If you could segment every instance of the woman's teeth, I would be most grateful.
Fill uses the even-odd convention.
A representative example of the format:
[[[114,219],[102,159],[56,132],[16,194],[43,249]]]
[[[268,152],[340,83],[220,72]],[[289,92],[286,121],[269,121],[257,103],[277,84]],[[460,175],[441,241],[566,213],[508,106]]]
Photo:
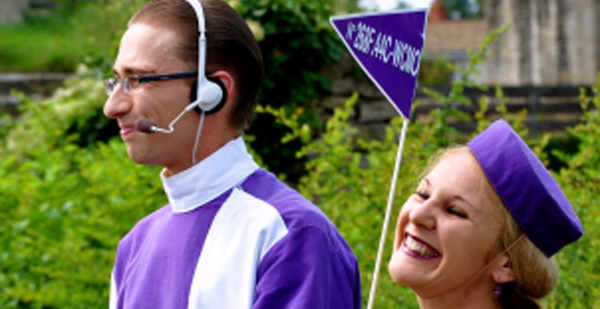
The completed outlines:
[[[410,236],[407,236],[405,239],[404,244],[408,249],[419,255],[423,257],[430,258],[434,258],[439,256],[440,254],[436,251],[428,246],[416,240]]]

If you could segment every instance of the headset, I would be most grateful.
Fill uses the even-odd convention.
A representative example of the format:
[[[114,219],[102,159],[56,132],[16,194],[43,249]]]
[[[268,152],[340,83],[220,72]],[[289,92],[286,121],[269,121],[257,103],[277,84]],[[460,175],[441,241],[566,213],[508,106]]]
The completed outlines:
[[[224,106],[227,99],[227,92],[225,87],[221,81],[217,78],[213,78],[205,76],[206,58],[206,32],[204,15],[201,3],[197,0],[185,0],[192,6],[196,13],[198,21],[199,35],[198,65],[197,80],[192,86],[190,96],[190,102],[180,114],[168,125],[168,129],[158,127],[155,123],[148,119],[141,117],[136,121],[135,126],[138,131],[151,134],[156,132],[167,133],[173,133],[175,124],[188,112],[194,109],[201,114],[201,119],[197,136],[196,143],[197,145],[205,116],[218,112]],[[194,163],[195,161],[195,150],[194,152]]]
[[[202,4],[197,0],[186,0],[193,8],[197,16],[199,33],[198,42],[199,49],[198,52],[198,77],[191,90],[190,97],[190,105],[187,109],[194,107],[197,112],[209,115],[218,112],[225,104],[227,97],[227,92],[222,82],[217,78],[213,78],[205,76],[206,64],[206,59],[207,45],[205,19]]]

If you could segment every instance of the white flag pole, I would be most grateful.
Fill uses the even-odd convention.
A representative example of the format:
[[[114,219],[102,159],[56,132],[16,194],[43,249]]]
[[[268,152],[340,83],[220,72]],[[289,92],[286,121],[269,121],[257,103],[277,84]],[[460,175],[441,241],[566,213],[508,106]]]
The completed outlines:
[[[409,120],[403,117],[403,124],[397,152],[396,160],[391,183],[383,225],[379,245],[375,267],[368,301],[367,309],[372,309],[375,297],[378,278],[381,264],[382,256],[386,238],[395,193],[399,169],[401,165],[402,153],[403,151],[407,128]]]

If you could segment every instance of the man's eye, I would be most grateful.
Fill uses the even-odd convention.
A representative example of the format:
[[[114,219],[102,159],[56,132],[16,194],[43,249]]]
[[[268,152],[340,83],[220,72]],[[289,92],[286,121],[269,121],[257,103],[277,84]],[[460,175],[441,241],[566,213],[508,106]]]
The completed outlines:
[[[464,219],[468,219],[468,215],[462,210],[459,208],[455,206],[451,206],[447,208],[447,212],[452,215],[454,215]]]

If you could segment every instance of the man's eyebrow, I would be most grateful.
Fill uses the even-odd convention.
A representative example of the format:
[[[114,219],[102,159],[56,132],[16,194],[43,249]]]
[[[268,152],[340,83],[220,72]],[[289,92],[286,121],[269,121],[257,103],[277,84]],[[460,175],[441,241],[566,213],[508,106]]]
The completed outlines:
[[[128,68],[124,68],[122,74],[123,72],[122,76],[135,75],[140,75],[149,74],[154,72],[154,70],[146,69],[140,69]],[[116,68],[113,68],[113,75],[117,77],[121,77],[121,75]]]

